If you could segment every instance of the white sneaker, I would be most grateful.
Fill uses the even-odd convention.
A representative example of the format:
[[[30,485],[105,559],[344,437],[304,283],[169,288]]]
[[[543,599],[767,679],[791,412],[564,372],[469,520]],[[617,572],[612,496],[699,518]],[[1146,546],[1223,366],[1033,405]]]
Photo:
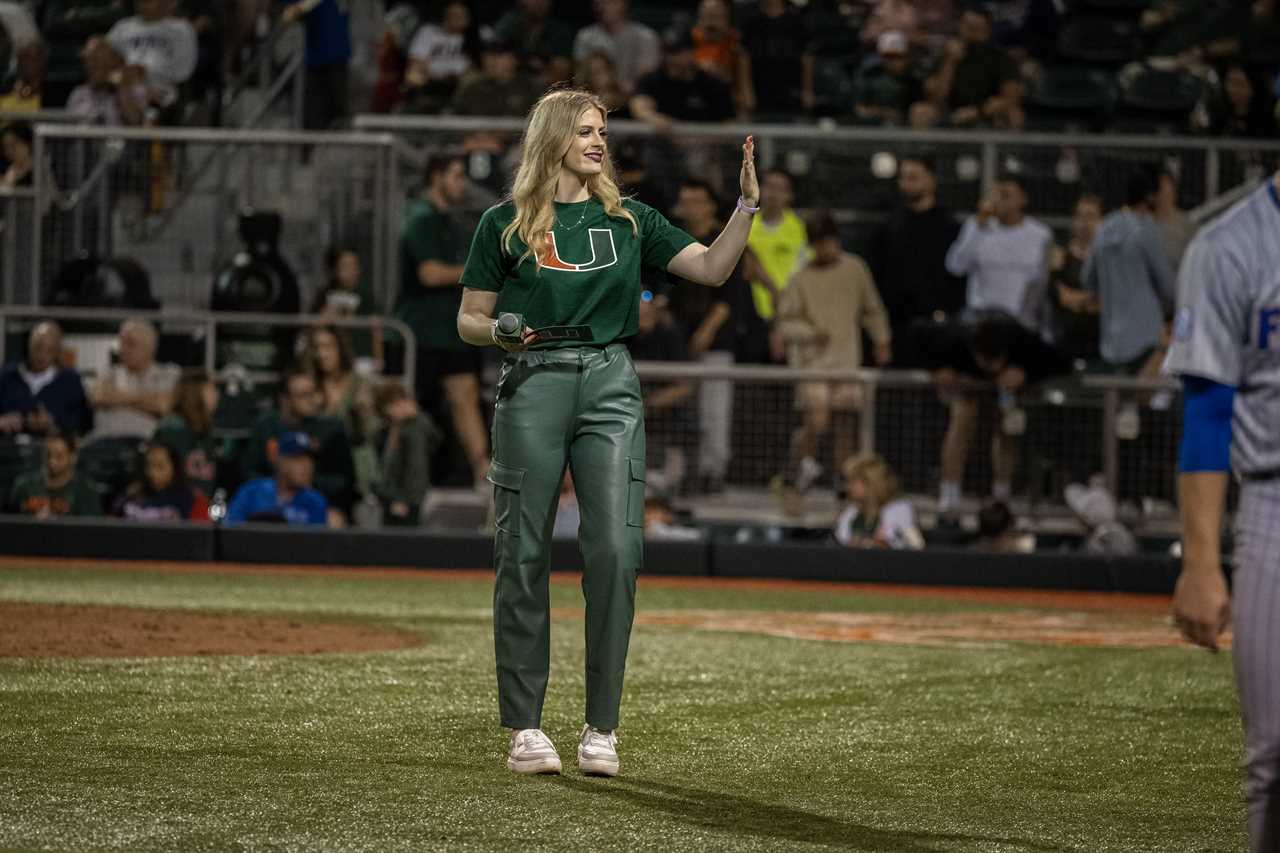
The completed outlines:
[[[523,774],[560,773],[562,768],[560,757],[550,739],[539,729],[524,729],[512,733],[507,762],[508,770]]]
[[[619,761],[616,749],[618,738],[614,732],[605,732],[584,724],[580,737],[578,752],[578,763],[580,771],[587,775],[616,776],[619,770]]]

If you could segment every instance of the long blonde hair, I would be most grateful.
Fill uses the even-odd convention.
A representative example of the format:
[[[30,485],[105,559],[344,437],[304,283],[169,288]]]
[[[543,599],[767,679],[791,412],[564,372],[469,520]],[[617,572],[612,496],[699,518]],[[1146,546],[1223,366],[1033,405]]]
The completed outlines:
[[[513,183],[511,197],[515,206],[515,216],[502,232],[502,246],[507,253],[512,253],[512,235],[517,236],[528,248],[520,258],[533,257],[540,267],[546,254],[547,234],[555,220],[554,198],[563,161],[578,127],[579,116],[587,109],[596,108],[604,121],[608,109],[594,93],[579,89],[559,89],[543,95],[531,109],[525,132],[522,158]],[[614,179],[614,169],[606,145],[601,172],[587,178],[587,191],[601,202],[607,215],[629,221],[634,235],[638,234],[638,225],[633,214],[622,206],[622,197]]]
[[[897,497],[900,491],[899,480],[885,460],[877,454],[868,453],[846,458],[841,467],[844,478],[860,480],[864,483],[866,492],[864,514],[869,519],[876,518],[885,505]]]

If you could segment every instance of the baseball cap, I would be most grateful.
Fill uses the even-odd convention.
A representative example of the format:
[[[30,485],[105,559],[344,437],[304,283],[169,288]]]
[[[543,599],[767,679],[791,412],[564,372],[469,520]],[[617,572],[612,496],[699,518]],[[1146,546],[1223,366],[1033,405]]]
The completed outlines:
[[[1104,487],[1096,484],[1088,485],[1073,483],[1065,487],[1064,498],[1069,508],[1092,529],[1103,524],[1116,521],[1117,509],[1115,499]]]
[[[880,35],[877,41],[877,52],[882,55],[905,55],[907,52],[907,42],[905,36],[900,31],[886,31]]]
[[[291,431],[280,434],[277,438],[277,456],[291,456],[314,455],[317,449],[314,441],[307,433],[299,431]]]
[[[497,35],[494,35],[489,38],[482,40],[481,49],[481,53],[518,53],[515,43],[511,40]]]

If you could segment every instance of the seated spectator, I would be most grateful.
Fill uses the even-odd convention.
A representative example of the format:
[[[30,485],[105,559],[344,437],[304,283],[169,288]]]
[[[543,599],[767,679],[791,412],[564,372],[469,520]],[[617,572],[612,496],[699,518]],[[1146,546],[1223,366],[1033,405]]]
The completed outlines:
[[[614,62],[608,54],[601,52],[594,52],[579,62],[575,78],[575,84],[594,92],[605,103],[611,119],[630,119],[629,97],[618,78]]]
[[[697,446],[698,426],[692,383],[684,379],[659,384],[647,389],[643,397],[651,470],[646,481],[656,488],[674,492],[681,488],[687,471],[688,458]],[[684,362],[689,360],[686,344],[687,335],[667,310],[667,298],[645,290],[642,294],[639,310],[637,334],[626,342],[633,359],[640,361],[663,361]]]
[[[786,0],[759,0],[758,13],[743,26],[739,78],[742,89],[739,95],[739,103],[744,112],[758,119],[791,118],[811,111],[815,103],[814,76],[815,59],[807,26],[799,13],[790,8]]]
[[[305,433],[309,438],[308,452],[315,455],[314,474],[316,488],[325,496],[327,504],[338,513],[349,513],[355,501],[355,474],[352,452],[342,420],[322,414],[323,399],[310,370],[295,368],[285,375],[277,411],[271,411],[261,416],[252,431],[244,456],[244,467],[250,476],[267,477],[274,471],[273,448],[278,436],[284,433]]]
[[[1209,132],[1216,136],[1242,137],[1263,139],[1274,138],[1277,132],[1277,122],[1274,98],[1264,83],[1255,80],[1243,65],[1232,62],[1221,76],[1221,91],[1215,101],[1210,120]]]
[[[1128,180],[1125,206],[1102,219],[1081,273],[1082,286],[1097,295],[1100,311],[1100,353],[1105,364],[1112,372],[1149,377],[1157,376],[1163,362],[1167,333],[1165,319],[1172,316],[1176,295],[1175,273],[1165,251],[1162,233],[1153,218],[1158,173],[1149,168],[1140,168]]]
[[[89,389],[89,396],[96,413],[95,427],[89,439],[124,437],[151,438],[159,420],[170,412],[173,402],[173,392],[182,370],[176,365],[157,363],[155,359],[158,337],[154,326],[144,320],[128,320],[121,325],[118,337],[119,363],[111,366]]]
[[[374,404],[372,386],[366,378],[355,371],[352,353],[345,337],[331,327],[314,327],[305,334],[299,362],[312,373],[322,399],[321,413],[343,422],[351,449],[356,478],[356,491],[363,496],[372,495],[378,474],[378,461],[374,443],[379,426]]]
[[[573,55],[576,63],[583,63],[591,54],[602,53],[609,57],[615,68],[619,85],[628,96],[633,93],[639,80],[647,74],[657,69],[661,61],[661,42],[653,29],[629,19],[627,0],[594,0],[597,22],[578,31],[574,42]]]
[[[833,532],[837,542],[844,546],[919,550],[925,545],[917,523],[914,508],[910,501],[901,497],[899,481],[884,459],[876,454],[864,454],[845,459],[841,466],[847,505],[837,518]]]
[[[328,130],[344,122],[350,113],[349,67],[352,56],[352,46],[348,4],[345,0],[299,0],[284,7],[281,18],[286,27],[303,19],[305,26],[305,49],[306,81],[303,125],[306,130]]]
[[[952,212],[937,202],[937,165],[931,158],[909,154],[900,163],[897,184],[901,203],[877,230],[867,259],[892,325],[895,367],[915,367],[920,347],[914,342],[918,335],[928,336],[934,324],[959,315],[965,304],[964,284],[946,268],[946,254],[961,230]]]
[[[466,34],[471,25],[471,13],[468,4],[456,0],[445,5],[440,22],[426,24],[419,29],[409,48],[409,65],[405,75],[406,108],[412,112],[432,113],[440,111],[449,104],[461,80],[472,69],[472,60],[466,51]]]
[[[67,103],[67,111],[85,123],[112,127],[141,125],[146,120],[146,85],[139,83],[131,85],[125,82],[124,59],[103,36],[93,36],[88,39],[82,52],[87,81],[72,90]]]
[[[25,122],[14,122],[4,127],[0,134],[0,144],[8,167],[0,179],[0,189],[11,190],[20,187],[32,186],[34,178],[33,172],[34,164],[33,150],[34,146],[34,134],[31,126]]]
[[[645,500],[644,527],[644,538],[652,540],[667,541],[695,542],[704,539],[704,532],[696,527],[679,524],[680,520],[668,496],[656,494],[652,495],[647,494]]]
[[[377,487],[383,506],[383,523],[389,526],[415,526],[418,522],[420,509],[430,487],[431,473],[430,459],[444,436],[430,417],[421,412],[415,401],[400,382],[387,382],[379,390],[377,397],[378,412],[387,427],[381,453],[381,471]]]
[[[1099,308],[1096,295],[1084,287],[1081,274],[1098,226],[1103,216],[1102,199],[1094,193],[1086,193],[1077,200],[1073,214],[1070,237],[1065,247],[1054,247],[1050,264],[1050,302],[1052,314],[1050,339],[1072,358],[1093,362],[1099,358]]]
[[[451,112],[459,115],[524,117],[543,90],[542,85],[533,78],[519,73],[518,60],[512,43],[492,40],[483,44],[481,52],[482,69],[463,78],[452,99]]]
[[[943,46],[953,25],[955,14],[951,0],[872,0],[870,12],[867,16],[860,33],[861,40],[869,47],[875,44],[883,33],[891,31],[902,32],[911,47],[923,48],[932,51]]]
[[[874,363],[883,366],[892,359],[890,323],[867,265],[860,257],[842,251],[838,228],[830,212],[820,210],[811,217],[807,230],[814,258],[795,274],[780,300],[776,327],[787,345],[788,365],[799,368],[854,369],[863,366],[861,333],[864,328],[874,343]],[[798,507],[795,495],[802,495],[823,471],[815,457],[821,440],[832,426],[835,459],[842,460],[852,457],[856,438],[856,417],[863,389],[855,383],[801,382],[796,389],[796,407],[802,411],[802,422],[792,435],[788,470],[774,478],[772,486],[788,510]]]
[[[52,433],[82,434],[92,429],[93,417],[80,374],[74,368],[65,368],[59,363],[62,355],[62,331],[56,323],[46,321],[36,325],[29,337],[25,362],[12,364],[0,372],[0,432],[48,435]]]
[[[371,290],[363,277],[359,255],[352,247],[336,246],[327,250],[325,257],[327,283],[317,294],[311,311],[323,318],[341,318],[348,317],[375,318],[380,316]],[[376,327],[371,330],[367,328],[344,328],[355,357],[371,359],[375,368],[380,370],[384,360],[382,328]]]
[[[741,48],[739,32],[731,25],[730,11],[725,0],[700,0],[697,17],[690,34],[694,43],[695,60],[699,68],[730,85],[735,95],[740,91],[739,73]]]
[[[573,67],[572,59],[575,35],[573,27],[552,15],[552,0],[518,0],[516,8],[510,10],[494,25],[494,34],[497,40],[511,44],[516,48],[522,72],[532,78],[531,82],[544,88],[572,77]]]
[[[43,40],[36,38],[21,45],[17,52],[17,77],[10,91],[0,96],[0,112],[9,113],[37,112],[42,108],[43,91],[47,58],[47,49]]]
[[[1050,254],[1053,243],[1052,231],[1037,219],[1026,215],[1028,197],[1024,182],[1016,176],[1005,176],[982,199],[976,213],[965,222],[957,239],[947,253],[946,268],[955,276],[967,276],[966,306],[971,311],[1001,311],[1017,318],[1029,329],[1039,329],[1042,324]]]
[[[1020,534],[1017,529],[1016,518],[1005,501],[995,500],[984,505],[978,513],[978,534],[973,546],[980,550],[998,553],[1012,553],[1025,554],[1035,552],[1035,536],[1031,534]]]
[[[209,521],[209,508],[207,499],[201,491],[194,489],[186,482],[178,452],[167,444],[153,440],[146,445],[143,455],[143,477],[132,484],[117,502],[112,514],[124,519],[144,522]]]
[[[1103,484],[1095,478],[1088,484],[1073,483],[1066,486],[1064,494],[1065,502],[1088,532],[1081,551],[1088,554],[1103,556],[1130,556],[1139,552],[1138,543],[1132,532],[1118,521],[1116,501]]]
[[[974,322],[954,322],[938,327],[930,338],[923,359],[932,371],[940,398],[949,408],[949,421],[941,452],[939,513],[950,514],[958,509],[962,495],[962,481],[978,415],[978,391],[961,386],[961,379],[993,381],[999,394],[998,422],[992,436],[993,498],[1006,502],[1011,497],[1018,456],[1018,438],[1025,428],[1025,414],[1017,405],[1017,397],[1024,389],[1050,377],[1071,373],[1072,360],[1012,317],[993,312]]]
[[[225,523],[232,524],[247,522],[282,522],[292,525],[326,525],[337,528],[345,526],[342,515],[329,507],[324,495],[312,486],[315,474],[317,446],[306,432],[283,432],[273,439],[275,476],[255,479],[244,484],[236,493],[228,509]]]
[[[923,102],[923,84],[911,69],[907,42],[902,33],[891,31],[882,34],[877,43],[877,56],[864,62],[855,79],[855,114],[861,121],[886,126],[906,126],[914,104]],[[932,117],[918,111],[919,119],[911,121],[914,126],[927,126],[933,123]]]
[[[958,127],[987,126],[1006,129],[1021,129],[1025,120],[1022,106],[1023,90],[1016,63],[1008,54],[991,43],[991,17],[984,7],[972,6],[963,11],[960,21],[960,37],[948,42],[939,69],[925,81],[925,91],[929,99],[945,118],[945,123]]]
[[[172,413],[161,419],[155,427],[154,440],[174,449],[178,457],[179,470],[184,480],[207,498],[212,496],[218,480],[219,443],[213,434],[214,417],[219,401],[219,391],[210,373],[205,368],[191,368],[183,371],[174,389]]]
[[[664,131],[669,130],[675,121],[722,121],[733,117],[733,106],[729,88],[726,83],[702,70],[696,65],[693,40],[686,31],[669,39],[661,67],[640,78],[630,102],[631,116]]]
[[[197,36],[189,21],[173,16],[174,0],[137,0],[135,5],[136,15],[118,21],[106,35],[106,40],[123,58],[126,66],[123,80],[127,86],[139,83],[146,88],[148,104],[153,116],[158,119],[163,114],[172,114],[180,99],[180,88],[194,73],[198,56]]]
[[[33,516],[40,519],[56,516],[96,517],[102,515],[101,498],[90,482],[76,471],[77,442],[73,434],[53,432],[44,438],[44,460],[41,470],[18,478],[9,492],[7,507],[9,512]]]

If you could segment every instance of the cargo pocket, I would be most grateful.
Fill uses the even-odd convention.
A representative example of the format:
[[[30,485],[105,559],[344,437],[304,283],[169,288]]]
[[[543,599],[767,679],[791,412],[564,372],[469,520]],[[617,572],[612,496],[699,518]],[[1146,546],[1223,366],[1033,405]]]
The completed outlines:
[[[628,458],[629,470],[627,516],[627,526],[644,528],[645,495],[645,460],[640,458]]]
[[[520,493],[525,470],[505,466],[495,461],[491,463],[487,478],[494,486],[494,519],[495,527],[494,554],[494,568],[501,573],[505,567],[509,572],[517,569],[519,559],[520,527]]]
[[[525,470],[506,466],[493,460],[486,478],[495,486],[494,502],[495,516],[495,528],[515,538],[520,535],[520,493]]]

